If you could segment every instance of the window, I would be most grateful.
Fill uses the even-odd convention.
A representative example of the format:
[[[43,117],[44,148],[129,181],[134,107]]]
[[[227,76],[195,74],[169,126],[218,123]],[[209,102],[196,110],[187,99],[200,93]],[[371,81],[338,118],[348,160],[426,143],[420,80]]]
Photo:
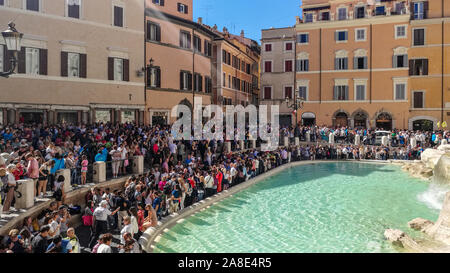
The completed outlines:
[[[272,61],[265,61],[264,64],[264,72],[268,73],[272,72]]]
[[[286,43],[285,44],[285,51],[292,51],[293,49],[293,43],[292,42],[288,42]]]
[[[180,74],[180,90],[192,90],[192,73],[184,71],[181,71]]]
[[[361,101],[365,100],[366,86],[364,85],[356,85],[356,96],[355,100],[357,100]]]
[[[4,6],[4,0],[0,0],[0,6]],[[1,68],[0,67],[0,69],[1,69]],[[1,122],[1,121],[0,120],[0,122]]]
[[[4,49],[4,45],[0,45],[0,72],[4,72],[5,68],[4,67],[4,53],[3,55]]]
[[[329,21],[330,19],[330,15],[329,17],[330,13],[328,12],[321,12],[320,15],[320,20],[323,21]]]
[[[384,15],[386,15],[385,8],[385,6],[378,6],[377,8],[376,6],[375,12],[375,16]]]
[[[272,99],[272,87],[264,87],[264,99]]]
[[[347,18],[347,8],[339,8],[338,11],[338,20],[346,20]]]
[[[293,70],[293,61],[291,60],[285,60],[285,72],[292,72]]]
[[[363,69],[367,69],[367,57],[354,57],[354,69],[357,70]]]
[[[400,2],[395,4],[395,14],[402,15],[402,14],[406,14],[406,9],[405,2]]]
[[[340,58],[336,58],[335,61],[335,70],[347,70],[348,68],[348,58],[346,57],[342,57]]]
[[[291,86],[285,86],[284,91],[284,98],[287,98],[292,99],[293,97],[293,87]]]
[[[188,6],[184,4],[178,3],[178,9],[177,7],[178,12],[186,14],[188,14]]]
[[[40,1],[38,0],[26,0],[26,9],[32,11],[40,11]]]
[[[355,18],[358,19],[365,18],[365,7],[356,7],[355,10]]]
[[[80,54],[76,53],[68,53],[68,76],[71,77],[80,77]]]
[[[335,34],[335,40],[340,42],[344,42],[348,40],[348,32],[346,31],[336,31]]]
[[[395,100],[406,100],[406,84],[404,83],[399,83],[395,84]]]
[[[123,81],[123,59],[115,58],[114,59],[114,81]]]
[[[405,55],[394,55],[393,60],[393,67],[396,68],[401,68],[408,67],[408,55],[404,54]]]
[[[304,99],[305,101],[307,98],[307,87],[305,86],[300,86],[299,89],[299,97]]]
[[[147,78],[147,85],[148,87],[159,88],[161,87],[161,69],[158,67],[153,67],[148,71]]]
[[[364,28],[362,29],[356,29],[355,32],[355,41],[366,41],[366,29]]]
[[[308,44],[309,42],[309,34],[305,33],[306,34],[299,34],[298,37],[298,43],[301,44]]]
[[[413,45],[416,46],[421,46],[425,45],[425,29],[414,29],[414,36]]]
[[[162,0],[152,0],[152,3],[156,5],[163,6],[164,6],[164,2],[166,1]]]
[[[147,23],[147,40],[152,41],[161,41],[161,30],[159,25],[149,21]]]
[[[305,13],[305,23],[309,23],[313,22],[313,13]]]
[[[229,75],[228,78],[228,88],[231,88],[231,75]]]
[[[26,56],[25,60],[26,64],[26,74],[34,75],[38,75],[39,73],[39,66],[40,62],[39,55],[39,49],[35,48],[26,48]]]
[[[271,52],[272,50],[272,44],[265,44],[265,51],[267,52]]]
[[[413,94],[413,108],[424,108],[424,92],[422,91],[414,91]]]
[[[205,77],[205,93],[212,93],[212,79],[209,77]]]
[[[426,11],[425,2],[415,2],[414,5],[414,18],[415,20],[419,20],[426,19],[426,14],[425,9]],[[428,4],[427,2],[426,4]]]
[[[428,59],[414,59],[409,61],[409,66],[410,70],[409,75],[412,76],[428,75]]]
[[[124,18],[123,7],[115,6],[114,7],[114,18],[113,25],[119,27],[123,27],[124,25]]]
[[[191,49],[191,35],[189,33],[182,31],[180,33],[180,47],[185,48]]]
[[[226,87],[226,73],[223,73],[223,87]]]
[[[194,36],[193,40],[194,46],[194,50],[197,52],[201,52],[202,48],[201,47],[201,41],[200,37],[196,36]]]
[[[334,89],[334,100],[348,100],[348,86],[335,86]]]
[[[400,26],[395,26],[395,38],[398,39],[403,38],[407,38],[406,25],[402,25]]]
[[[209,57],[213,56],[212,55],[212,45],[210,41],[205,40],[204,43],[204,54]]]
[[[81,0],[67,0],[67,16],[73,18],[79,19],[80,18],[81,4]]]
[[[194,76],[194,91],[201,92],[203,91],[203,77],[199,74],[195,73]]]
[[[297,60],[296,67],[297,68],[296,71],[299,72],[304,72],[309,71],[309,60],[307,59],[299,59],[301,60]]]

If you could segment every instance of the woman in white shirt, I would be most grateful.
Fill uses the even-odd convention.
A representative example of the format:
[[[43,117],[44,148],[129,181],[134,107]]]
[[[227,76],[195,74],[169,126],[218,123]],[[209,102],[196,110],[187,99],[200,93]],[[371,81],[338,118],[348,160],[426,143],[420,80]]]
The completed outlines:
[[[110,233],[109,233],[102,235],[101,242],[101,243],[97,250],[97,253],[112,253],[111,244],[113,237]]]
[[[129,211],[131,215],[130,217],[130,221],[132,229],[132,234],[136,235],[139,231],[139,228],[137,218],[138,218],[137,211],[136,207],[131,207]]]
[[[125,240],[124,235],[125,233],[129,233],[133,236],[134,236],[132,224],[131,226],[131,218],[129,216],[125,216],[123,219],[124,226],[121,231],[121,236],[120,240],[122,245],[125,245]]]
[[[7,188],[8,190],[5,195],[5,199],[3,205],[3,214],[8,214],[10,209],[10,207],[14,197],[14,189],[16,185],[16,181],[13,174],[12,174],[16,167],[14,164],[10,164],[7,168],[6,171],[5,180],[4,184],[8,184]]]

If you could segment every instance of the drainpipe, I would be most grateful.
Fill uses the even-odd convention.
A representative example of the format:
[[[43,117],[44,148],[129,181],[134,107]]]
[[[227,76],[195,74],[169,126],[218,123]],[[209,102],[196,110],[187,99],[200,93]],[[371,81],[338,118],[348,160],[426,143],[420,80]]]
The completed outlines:
[[[295,100],[299,96],[299,94],[297,95],[296,77],[297,71],[297,65],[296,67],[297,61],[296,57],[297,51],[297,47],[295,32],[294,35],[294,62],[293,66],[294,66],[293,72],[294,70],[293,76],[294,74],[293,78],[294,82],[293,83],[293,96]],[[299,126],[298,125],[298,115],[299,113],[297,111],[296,116],[296,122],[295,127]]]
[[[193,55],[192,74],[192,111],[191,120],[193,126],[194,124],[194,111],[195,91],[195,87],[194,89],[195,83],[195,49],[194,40],[195,30],[193,27],[192,32],[192,39]]]
[[[147,66],[147,59],[146,44],[147,46],[146,37],[146,31],[145,33],[146,27],[146,23],[147,25],[146,18],[146,0],[144,0],[144,44],[144,68],[148,67]],[[144,84],[144,101],[145,105],[144,110],[144,114],[143,121],[142,121],[145,125],[145,121],[147,116],[148,111],[147,110],[147,94],[146,96],[147,90],[146,81],[147,73],[148,73],[147,69],[144,69],[144,80],[143,78]],[[148,123],[150,123],[150,120],[148,120]]]
[[[319,62],[319,102],[321,105],[322,101],[322,28],[320,28],[319,37],[319,59],[320,57]]]
[[[370,104],[372,104],[372,82],[373,64],[373,26],[374,25],[370,24],[370,76],[369,74],[370,82]]]
[[[441,61],[442,67],[441,83],[442,87],[441,94],[441,120],[443,123],[444,119],[444,69],[445,71],[444,64],[444,59],[445,61],[444,54],[444,26],[445,28],[444,20],[444,16],[442,19],[442,44],[441,48],[442,52],[442,57]],[[443,6],[442,7],[442,13],[444,13]],[[442,0],[442,5],[443,5],[444,0],[443,2]]]

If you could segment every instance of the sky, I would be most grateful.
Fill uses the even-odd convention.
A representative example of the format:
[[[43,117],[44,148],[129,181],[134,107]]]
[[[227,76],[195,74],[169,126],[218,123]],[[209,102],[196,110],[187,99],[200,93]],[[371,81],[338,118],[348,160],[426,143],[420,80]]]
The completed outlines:
[[[210,0],[194,0],[194,21],[196,22],[198,17],[203,17],[203,23],[212,26],[215,24],[218,26],[218,30],[222,31],[223,27],[226,26],[229,32],[238,35],[244,29],[245,36],[259,42],[260,43],[262,29],[286,27],[295,25],[295,20],[296,16],[300,16],[300,10],[301,0]]]

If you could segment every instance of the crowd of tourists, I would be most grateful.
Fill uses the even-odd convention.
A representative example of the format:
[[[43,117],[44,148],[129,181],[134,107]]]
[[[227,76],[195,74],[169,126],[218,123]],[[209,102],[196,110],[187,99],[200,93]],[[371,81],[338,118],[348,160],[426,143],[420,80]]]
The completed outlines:
[[[239,142],[232,142],[233,152],[227,151],[223,142],[214,140],[192,141],[174,141],[168,126],[136,126],[132,124],[102,124],[74,126],[70,125],[49,126],[17,124],[0,128],[0,177],[2,213],[7,214],[14,210],[15,193],[19,179],[30,178],[35,182],[35,197],[52,197],[56,200],[35,219],[27,218],[20,229],[13,229],[0,242],[0,252],[30,252],[34,253],[57,252],[80,252],[80,243],[73,227],[68,224],[71,217],[70,208],[65,203],[64,177],[57,174],[60,169],[71,169],[71,184],[86,184],[92,163],[96,161],[110,162],[112,178],[131,174],[129,159],[137,155],[144,155],[147,168],[145,174],[129,177],[122,189],[92,188],[86,197],[86,207],[83,213],[82,224],[89,227],[91,233],[88,248],[93,253],[112,253],[113,234],[120,234],[120,252],[133,253],[141,251],[137,241],[145,230],[156,225],[159,219],[288,162],[301,160],[362,159],[376,160],[399,159],[406,160],[419,159],[422,150],[439,144],[442,139],[450,140],[450,133],[446,131],[427,132],[423,131],[392,130],[389,135],[389,145],[375,145],[375,130],[343,128],[332,128],[324,126],[281,128],[280,137],[299,138],[303,142],[298,146],[281,147],[271,152],[264,152],[257,149],[239,150]],[[336,144],[328,144],[330,133],[334,133]],[[356,135],[361,137],[361,145],[354,145]],[[417,139],[417,145],[413,147],[410,141],[411,137]]]

